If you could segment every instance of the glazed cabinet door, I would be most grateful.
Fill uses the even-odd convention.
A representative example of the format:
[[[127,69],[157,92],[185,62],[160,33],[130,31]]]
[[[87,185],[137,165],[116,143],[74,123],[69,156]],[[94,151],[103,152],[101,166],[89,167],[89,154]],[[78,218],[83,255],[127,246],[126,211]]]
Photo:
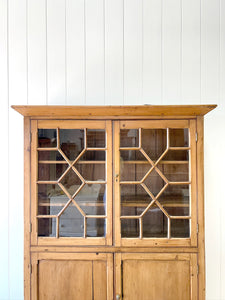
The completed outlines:
[[[121,121],[115,122],[114,137],[114,156],[115,174],[114,178],[115,198],[115,240],[117,246],[197,246],[197,225],[196,176],[196,125],[195,120],[157,120],[143,121]]]
[[[168,254],[164,253],[162,254],[133,253],[123,254],[116,254],[116,291],[117,299],[130,300],[134,300],[138,299],[145,300],[173,300],[177,299],[182,300],[197,300],[197,254],[182,254],[178,253]]]
[[[31,221],[32,225],[31,240],[31,245],[112,245],[112,130],[110,121],[106,121],[42,120],[31,120],[31,127]]]
[[[31,300],[60,300],[64,299],[69,300],[113,300],[113,261],[112,254],[107,254],[81,253],[77,254],[73,253],[56,253],[52,254],[44,253],[40,253],[36,254],[32,254],[31,294]]]

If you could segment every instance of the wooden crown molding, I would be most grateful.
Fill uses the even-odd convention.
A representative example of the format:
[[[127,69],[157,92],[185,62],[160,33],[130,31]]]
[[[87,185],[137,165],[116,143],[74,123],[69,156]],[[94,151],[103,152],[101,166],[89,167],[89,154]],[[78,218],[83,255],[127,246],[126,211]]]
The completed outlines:
[[[151,116],[158,117],[173,117],[180,116],[178,117],[195,116],[202,116],[206,114],[218,106],[216,105],[153,105],[131,106],[60,106],[47,105],[41,106],[19,105],[12,105],[11,107],[24,116],[29,117],[51,117],[49,118],[58,117],[73,117],[71,118],[80,117],[85,117],[89,118],[104,117],[106,116],[111,118],[126,117],[147,117]]]

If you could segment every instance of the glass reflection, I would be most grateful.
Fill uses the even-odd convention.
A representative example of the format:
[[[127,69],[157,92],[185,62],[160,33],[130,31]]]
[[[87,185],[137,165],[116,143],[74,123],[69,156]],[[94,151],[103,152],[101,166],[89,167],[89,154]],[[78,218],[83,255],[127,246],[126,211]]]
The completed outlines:
[[[38,129],[38,147],[43,148],[53,148],[57,146],[57,140],[56,135],[57,137],[56,130],[57,129]]]

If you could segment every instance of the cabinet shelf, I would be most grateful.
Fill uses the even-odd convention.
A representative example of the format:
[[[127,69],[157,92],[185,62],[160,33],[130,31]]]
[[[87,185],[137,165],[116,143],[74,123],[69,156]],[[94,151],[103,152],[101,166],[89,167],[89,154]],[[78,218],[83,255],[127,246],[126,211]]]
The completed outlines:
[[[172,207],[176,208],[183,207],[189,207],[189,201],[187,196],[186,198],[188,199],[177,199],[175,202],[170,196],[170,199],[166,198],[165,200],[161,200],[160,203],[163,207]],[[121,206],[126,207],[146,207],[149,203],[149,199],[147,200],[142,199],[140,200],[135,200],[123,201],[121,202]],[[88,201],[90,202],[85,202],[79,201],[79,205],[82,207],[83,206],[97,207],[101,207],[105,206],[105,204],[101,202],[97,202],[93,201],[94,202]],[[43,202],[39,202],[38,206],[49,207],[63,207],[65,206],[65,202],[53,203]],[[153,207],[158,205],[154,204]]]
[[[189,162],[184,160],[183,161],[173,160],[164,160],[166,161],[161,161],[157,164],[189,164]],[[69,164],[65,161],[63,160],[61,161],[57,161],[41,160],[37,163],[42,164]],[[99,161],[90,160],[86,161],[79,161],[75,164],[105,164],[105,161]],[[151,164],[147,161],[136,160],[134,161],[123,161],[122,164],[145,164],[149,165]],[[157,161],[153,161],[154,164]],[[72,164],[72,161],[71,162]]]

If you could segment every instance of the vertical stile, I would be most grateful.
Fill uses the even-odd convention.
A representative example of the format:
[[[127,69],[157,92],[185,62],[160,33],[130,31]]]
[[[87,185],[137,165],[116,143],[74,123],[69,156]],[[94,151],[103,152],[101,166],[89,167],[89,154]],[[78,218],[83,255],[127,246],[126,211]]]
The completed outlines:
[[[116,253],[115,256],[114,266],[115,270],[115,293],[121,296],[121,297],[122,300],[122,295],[121,295],[122,291],[122,254],[120,253]]]
[[[113,282],[114,284],[113,279],[113,274],[114,276],[113,268],[114,270],[113,261],[113,255],[112,253],[108,253],[107,256],[107,300],[113,300]]]
[[[112,166],[112,159],[113,161],[112,152],[112,147],[113,149],[112,140],[112,121],[106,121],[106,150],[106,160],[105,164],[106,172],[106,183],[107,181],[106,188],[106,200],[105,198],[106,214],[107,218],[106,219],[106,244],[108,245],[112,245],[112,237],[113,233],[112,226],[113,204],[112,206],[113,198],[113,187]]]
[[[31,276],[30,274],[32,288],[31,291],[31,299],[38,299],[38,253],[32,253],[31,258],[31,263],[30,268],[32,269]]]
[[[35,245],[36,243],[37,245],[37,218],[36,218],[38,210],[37,188],[38,170],[38,161],[37,140],[37,121],[33,120],[31,122],[31,133],[33,137],[31,143],[31,222],[33,225],[33,229],[31,235],[31,243]]]
[[[205,228],[204,217],[205,219],[204,212],[204,171],[203,173],[204,167],[204,140],[203,142],[204,134],[204,125],[203,120],[204,122],[203,116],[197,116],[197,130],[198,134],[197,151],[198,154],[197,159],[197,173],[198,187],[197,191],[198,207],[198,224],[199,224],[198,243],[199,250],[198,259],[199,268],[200,268],[198,277],[199,283],[198,289],[199,291],[199,299],[205,299],[205,245],[204,232]]]
[[[192,275],[191,278],[191,293],[194,297],[193,298],[194,300],[198,299],[198,281],[198,276],[199,268],[198,264],[197,255],[195,254],[190,254],[190,270]]]
[[[115,242],[115,246],[120,246],[121,242],[121,227],[120,214],[121,216],[120,207],[121,203],[120,194],[120,153],[119,149],[120,145],[120,122],[114,122],[114,173],[114,197],[115,215],[114,222]]]

